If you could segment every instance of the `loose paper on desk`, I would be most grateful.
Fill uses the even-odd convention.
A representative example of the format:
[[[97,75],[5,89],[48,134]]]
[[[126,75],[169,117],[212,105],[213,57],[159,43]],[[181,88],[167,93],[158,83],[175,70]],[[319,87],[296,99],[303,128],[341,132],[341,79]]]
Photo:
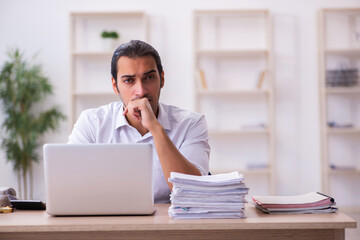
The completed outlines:
[[[317,192],[311,192],[302,195],[286,196],[252,196],[258,201],[262,203],[260,204],[302,204],[311,203],[323,200],[329,198],[328,196],[318,194]]]
[[[251,196],[254,202],[256,207],[264,212],[269,213],[321,213],[336,212],[337,208],[334,207],[336,203],[332,197],[316,192],[311,192],[306,194],[293,196]]]

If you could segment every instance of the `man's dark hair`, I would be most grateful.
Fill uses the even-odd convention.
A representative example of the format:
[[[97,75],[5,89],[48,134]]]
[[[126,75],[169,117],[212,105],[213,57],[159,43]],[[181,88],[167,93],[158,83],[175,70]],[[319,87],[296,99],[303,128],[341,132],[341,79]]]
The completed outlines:
[[[117,63],[119,59],[121,56],[125,56],[133,59],[139,57],[149,56],[149,55],[153,57],[156,63],[158,70],[159,74],[161,75],[163,68],[162,66],[160,57],[157,51],[149,44],[145,42],[138,40],[131,40],[130,42],[122,44],[116,49],[113,55],[111,63],[111,72],[112,76],[115,80],[116,84],[117,82],[117,74],[118,70],[117,67]]]

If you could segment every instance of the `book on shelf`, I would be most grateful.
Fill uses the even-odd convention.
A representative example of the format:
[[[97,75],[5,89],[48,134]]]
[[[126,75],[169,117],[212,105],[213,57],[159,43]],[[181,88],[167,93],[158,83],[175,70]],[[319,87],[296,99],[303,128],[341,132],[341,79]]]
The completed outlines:
[[[260,90],[261,89],[264,87],[265,82],[267,75],[267,70],[263,70],[259,73],[256,85],[256,88]]]
[[[264,162],[247,162],[246,165],[246,169],[251,170],[263,170],[268,168],[269,167],[268,163]]]
[[[267,125],[266,124],[261,122],[261,123],[250,124],[246,124],[242,125],[241,129],[244,130],[265,130],[267,129]]]
[[[257,208],[266,213],[273,214],[288,214],[311,213],[332,213],[337,211],[337,208],[333,207],[336,205],[334,198],[318,192],[310,192],[302,195],[284,196],[252,196],[252,199],[256,207]]]
[[[334,170],[338,170],[351,171],[357,170],[356,166],[345,165],[329,164],[330,169]]]
[[[351,123],[339,123],[335,121],[328,121],[327,123],[328,127],[333,128],[338,128],[349,129],[354,128],[354,125]]]
[[[208,89],[207,80],[206,82],[205,74],[203,70],[198,70],[196,74],[196,82],[199,84],[197,84],[199,89],[203,89],[204,90]]]

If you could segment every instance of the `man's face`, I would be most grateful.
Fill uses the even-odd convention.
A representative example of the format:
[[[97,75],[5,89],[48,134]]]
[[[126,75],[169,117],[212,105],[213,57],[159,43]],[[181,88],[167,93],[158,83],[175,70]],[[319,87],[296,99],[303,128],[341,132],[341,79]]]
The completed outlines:
[[[153,57],[151,56],[138,57],[133,59],[125,56],[119,58],[117,65],[118,69],[117,76],[117,86],[114,79],[112,77],[112,83],[114,92],[119,95],[123,103],[127,106],[129,102],[136,99],[145,98],[149,100],[150,104],[155,115],[157,114],[158,108],[158,103],[160,95],[160,90],[164,84],[164,72],[160,73],[158,71],[156,63]]]

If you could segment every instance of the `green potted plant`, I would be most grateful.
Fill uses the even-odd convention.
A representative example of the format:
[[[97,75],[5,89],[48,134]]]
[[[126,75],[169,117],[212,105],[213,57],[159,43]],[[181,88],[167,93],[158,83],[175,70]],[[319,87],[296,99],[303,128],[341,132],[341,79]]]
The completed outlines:
[[[12,163],[15,171],[18,177],[18,190],[21,198],[25,199],[32,198],[33,186],[33,175],[32,168],[34,163],[39,161],[38,150],[40,146],[40,137],[50,130],[56,130],[61,120],[65,120],[65,114],[64,116],[56,106],[43,112],[40,106],[35,104],[42,102],[46,97],[52,93],[52,87],[47,78],[43,75],[41,66],[36,64],[32,64],[24,59],[23,54],[17,49],[8,53],[10,60],[6,61],[0,72],[0,93],[1,113],[4,117],[4,122],[2,123],[1,136],[1,147],[5,150],[7,161]],[[30,181],[30,197],[28,194],[28,178]]]
[[[117,43],[117,39],[118,40],[120,36],[119,35],[116,31],[106,31],[104,30],[101,34],[101,36],[103,40],[104,50],[107,51],[112,50],[116,47]]]

